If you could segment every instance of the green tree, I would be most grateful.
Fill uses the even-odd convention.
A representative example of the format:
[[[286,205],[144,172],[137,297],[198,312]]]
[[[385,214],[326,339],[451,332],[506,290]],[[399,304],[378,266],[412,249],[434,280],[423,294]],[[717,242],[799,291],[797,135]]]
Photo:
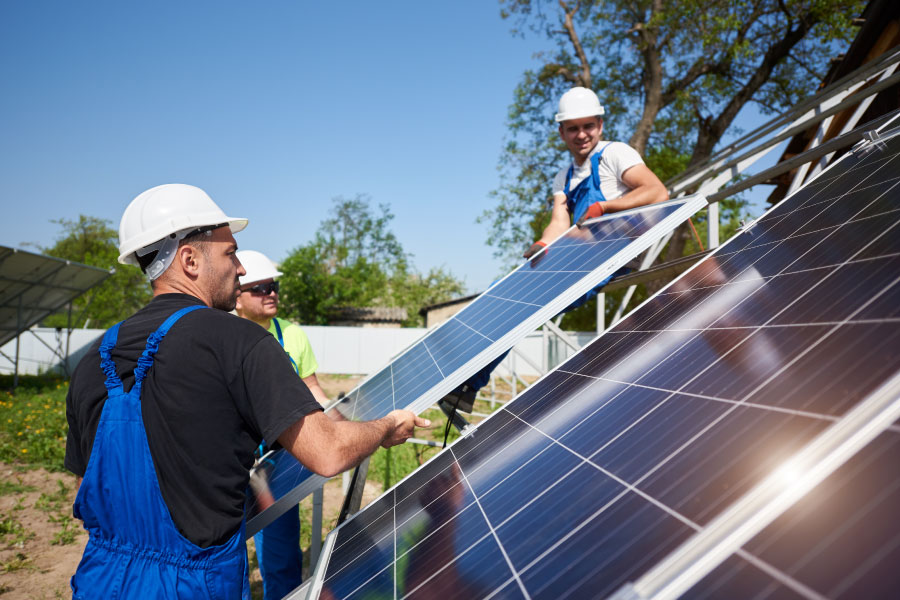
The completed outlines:
[[[565,162],[565,150],[550,119],[560,94],[576,84],[597,90],[607,110],[603,136],[608,139],[626,139],[664,179],[708,158],[741,109],[751,101],[767,114],[792,106],[811,92],[824,75],[835,49],[853,37],[852,19],[862,11],[862,0],[752,0],[743,3],[726,0],[615,0],[607,3],[596,0],[500,0],[502,16],[515,23],[514,33],[521,36],[529,32],[550,40],[554,48],[539,55],[540,66],[524,73],[509,110],[507,148],[500,160],[501,185],[494,193],[497,204],[480,218],[492,224],[495,234],[491,239],[498,256],[516,256],[533,240],[541,225],[553,175]],[[680,255],[691,236],[685,228],[671,242],[668,259]],[[737,199],[722,209],[726,221],[738,221],[743,204]]]
[[[368,196],[358,195],[353,198],[335,197],[331,216],[323,221],[312,241],[293,250],[280,266],[282,294],[280,309],[282,316],[309,324],[327,324],[334,309],[347,306],[360,307],[382,306],[407,308],[408,319],[403,325],[416,326],[423,322],[417,311],[423,305],[447,300],[463,292],[463,284],[442,268],[433,269],[423,276],[410,266],[410,258],[389,227],[394,217],[386,204],[373,209]]]
[[[131,315],[149,301],[152,295],[149,284],[138,268],[117,265],[118,249],[118,234],[110,225],[110,221],[80,214],[77,220],[59,219],[51,222],[58,224],[62,230],[54,245],[40,249],[44,254],[114,271],[103,283],[89,290],[74,301],[72,315],[80,320],[72,325],[106,328]],[[67,314],[55,314],[44,320],[44,326],[65,327],[67,320]]]

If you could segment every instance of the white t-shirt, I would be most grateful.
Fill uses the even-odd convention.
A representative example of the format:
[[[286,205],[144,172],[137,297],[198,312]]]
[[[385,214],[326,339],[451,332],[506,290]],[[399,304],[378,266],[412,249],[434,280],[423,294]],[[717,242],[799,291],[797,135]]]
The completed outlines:
[[[581,166],[576,165],[572,160],[573,173],[570,183],[570,191],[575,189],[584,179],[590,176],[591,170],[591,156],[605,148],[598,166],[598,173],[600,180],[600,189],[607,200],[617,199],[632,189],[622,182],[622,177],[625,171],[633,166],[644,163],[638,152],[623,142],[609,142],[599,141]],[[564,194],[565,185],[569,166],[566,166],[558,172],[554,179],[552,189],[553,195]]]

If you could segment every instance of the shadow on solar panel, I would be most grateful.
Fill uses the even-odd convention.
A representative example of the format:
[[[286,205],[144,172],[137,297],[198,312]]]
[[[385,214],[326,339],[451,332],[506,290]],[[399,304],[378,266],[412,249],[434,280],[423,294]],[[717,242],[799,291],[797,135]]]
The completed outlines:
[[[541,253],[497,282],[459,313],[430,332],[348,394],[345,400],[332,409],[339,410],[347,419],[362,420],[380,418],[396,408],[406,408],[420,413],[523,338],[661,239],[706,204],[705,198],[693,196],[621,212],[595,220],[582,228],[573,227]],[[248,520],[248,535],[252,535],[322,484],[324,479],[314,475],[282,451],[277,459],[280,465],[272,479],[272,487],[277,498],[275,505]],[[255,514],[252,505],[247,514]]]
[[[311,598],[721,598],[770,597],[900,598],[900,426],[900,138],[885,134],[877,147],[864,143],[641,306],[624,320],[329,535],[311,589]]]

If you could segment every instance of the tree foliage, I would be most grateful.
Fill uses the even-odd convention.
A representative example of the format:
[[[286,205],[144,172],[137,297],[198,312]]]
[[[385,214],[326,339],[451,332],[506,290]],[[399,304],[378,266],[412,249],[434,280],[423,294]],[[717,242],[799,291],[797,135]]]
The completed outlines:
[[[417,311],[424,305],[444,301],[461,294],[464,288],[462,283],[442,268],[435,268],[422,275],[410,265],[410,258],[390,228],[393,215],[387,205],[380,205],[374,210],[367,195],[358,195],[352,198],[335,197],[331,216],[322,222],[314,239],[307,244],[295,248],[280,265],[282,290],[280,311],[284,317],[308,324],[327,324],[334,309],[342,307],[365,307],[382,306],[407,308],[408,319],[403,325],[412,326],[421,325],[422,320]]]
[[[823,76],[837,47],[850,40],[855,31],[851,23],[865,4],[860,0],[617,0],[500,0],[502,16],[513,21],[515,35],[538,35],[551,41],[553,49],[539,54],[540,66],[525,72],[516,89],[508,118],[509,133],[504,154],[500,159],[501,185],[494,193],[497,205],[480,217],[496,230],[492,240],[498,256],[514,256],[531,242],[542,217],[554,173],[566,163],[567,156],[551,119],[560,95],[576,84],[596,90],[607,110],[603,137],[625,140],[643,154],[649,167],[664,180],[709,157],[742,108],[752,101],[766,114],[783,110],[810,94]],[[725,214],[727,219],[739,218],[740,201],[722,211],[738,209],[738,214]],[[684,234],[676,244],[681,250],[688,239]]]
[[[110,277],[75,300],[73,304],[73,326],[88,326],[98,328],[107,328],[131,315],[149,301],[152,295],[149,284],[139,269],[117,264],[118,250],[118,234],[110,225],[110,221],[80,214],[77,220],[60,219],[52,221],[60,226],[62,231],[53,246],[41,248],[43,254],[115,271]],[[68,315],[56,314],[45,319],[43,325],[53,327],[65,327]]]

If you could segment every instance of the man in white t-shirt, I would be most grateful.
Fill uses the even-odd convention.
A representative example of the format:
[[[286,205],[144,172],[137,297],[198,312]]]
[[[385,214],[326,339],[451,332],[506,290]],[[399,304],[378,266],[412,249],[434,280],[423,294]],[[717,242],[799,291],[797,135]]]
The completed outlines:
[[[581,87],[574,87],[561,97],[555,119],[559,123],[559,133],[573,158],[571,164],[560,170],[554,179],[552,189],[553,194],[551,220],[540,238],[524,254],[524,258],[530,258],[569,229],[572,222],[580,226],[587,220],[609,213],[667,200],[668,192],[657,176],[646,166],[638,153],[628,145],[620,142],[609,142],[602,139],[604,109],[594,91]]]
[[[558,172],[553,183],[553,204],[550,224],[545,229],[541,237],[524,254],[524,258],[532,258],[533,267],[547,254],[538,252],[568,230],[573,221],[580,226],[587,220],[609,213],[667,200],[668,191],[659,179],[644,163],[637,151],[624,143],[602,141],[604,111],[596,94],[587,88],[575,87],[565,93],[560,100],[556,121],[560,123],[559,132],[572,157],[572,163]],[[477,391],[489,382],[492,370],[506,357],[505,352],[440,400],[450,409],[471,412]],[[612,275],[568,307],[563,312],[579,307],[598,294],[597,290],[609,281]]]

